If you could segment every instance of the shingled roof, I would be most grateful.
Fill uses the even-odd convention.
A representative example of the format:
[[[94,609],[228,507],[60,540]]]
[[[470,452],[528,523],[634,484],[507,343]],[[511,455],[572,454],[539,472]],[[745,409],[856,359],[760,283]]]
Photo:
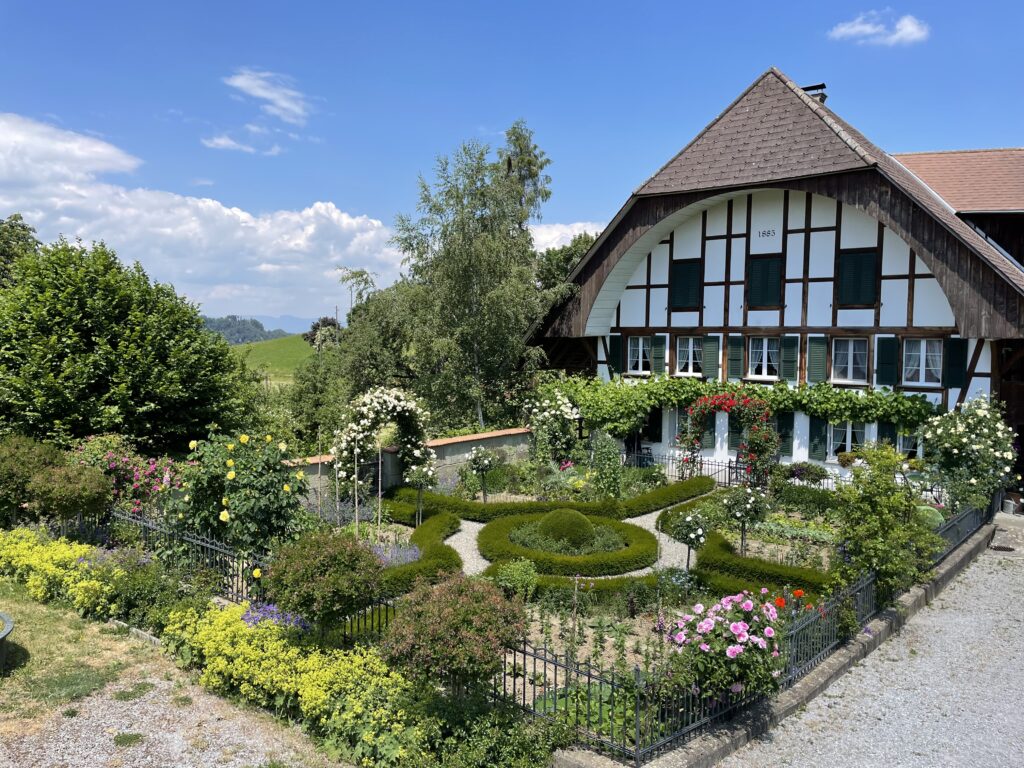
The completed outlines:
[[[893,154],[895,158],[923,181],[959,212],[1024,212],[1024,148],[1008,148]]]

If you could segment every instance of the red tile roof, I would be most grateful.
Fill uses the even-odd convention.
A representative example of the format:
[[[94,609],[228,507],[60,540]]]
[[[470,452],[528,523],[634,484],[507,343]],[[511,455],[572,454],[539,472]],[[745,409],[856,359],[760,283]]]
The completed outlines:
[[[957,211],[970,212],[1024,211],[1024,148],[1009,148],[893,154],[895,158],[917,176]]]

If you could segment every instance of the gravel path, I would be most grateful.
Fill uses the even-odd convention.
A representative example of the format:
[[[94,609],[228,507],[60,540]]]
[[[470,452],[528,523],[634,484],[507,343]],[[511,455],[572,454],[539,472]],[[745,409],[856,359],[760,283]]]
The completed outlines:
[[[1015,547],[1013,554],[987,550],[930,606],[914,616],[902,630],[796,715],[718,764],[724,768],[759,765],[837,768],[841,766],[933,768],[952,766],[1019,766],[1024,758],[1024,713],[1020,704],[1024,681],[1024,614],[1013,605],[1024,595],[1024,520],[1000,515],[997,519],[1000,528],[994,544]],[[675,765],[668,754],[653,765],[665,768]]]
[[[660,510],[645,515],[623,521],[636,525],[653,533],[658,540],[660,557],[654,566],[641,569],[622,575],[639,576],[652,572],[655,568],[678,567],[685,567],[688,548],[683,544],[656,530],[656,523]],[[490,563],[480,554],[477,545],[477,537],[484,524],[462,519],[460,530],[444,541],[457,551],[463,561],[463,571],[470,575],[482,572]]]

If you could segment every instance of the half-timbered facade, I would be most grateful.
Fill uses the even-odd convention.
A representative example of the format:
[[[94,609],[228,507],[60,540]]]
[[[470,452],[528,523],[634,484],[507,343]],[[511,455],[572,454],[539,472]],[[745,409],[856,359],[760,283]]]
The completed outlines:
[[[692,142],[633,194],[571,275],[579,290],[551,314],[534,334],[556,366],[612,377],[693,376],[731,381],[809,383],[827,381],[838,387],[884,387],[923,395],[949,409],[975,395],[993,393],[1009,397],[1011,417],[1024,422],[1013,371],[1024,366],[1024,269],[1020,266],[1024,184],[1024,150],[1000,159],[974,153],[893,156],[886,154],[824,106],[824,95],[800,88],[774,68],[763,75]],[[888,424],[830,423],[798,413],[781,419],[784,460],[828,460],[862,442],[885,438],[915,449]],[[705,455],[725,459],[740,441],[723,413],[705,437]],[[648,447],[667,451],[677,433],[678,415],[671,411],[656,415],[643,437]]]

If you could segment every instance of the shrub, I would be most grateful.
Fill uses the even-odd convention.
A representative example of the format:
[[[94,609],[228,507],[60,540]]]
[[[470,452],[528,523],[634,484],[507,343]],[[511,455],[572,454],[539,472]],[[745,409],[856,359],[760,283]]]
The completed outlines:
[[[818,464],[807,462],[795,462],[788,464],[779,464],[772,472],[772,480],[780,479],[785,480],[792,479],[809,483],[819,483],[827,479],[831,474],[828,469]]]
[[[789,483],[785,483],[772,489],[775,494],[776,505],[809,518],[832,516],[836,508],[836,495],[834,491],[808,486],[800,486]]]
[[[124,511],[137,514],[148,508],[153,507],[161,492],[182,488],[177,466],[168,458],[146,458],[136,451],[133,441],[117,433],[87,437],[77,443],[69,456],[69,461],[100,469],[111,480],[113,503]]]
[[[521,558],[525,558],[534,562],[539,573],[570,576],[574,575],[595,576],[615,575],[625,573],[652,565],[657,561],[658,551],[657,540],[653,534],[637,526],[613,520],[592,516],[589,521],[595,525],[606,526],[621,537],[624,543],[623,548],[609,552],[602,552],[586,555],[573,555],[553,553],[524,547],[512,542],[509,537],[513,530],[524,524],[539,521],[540,515],[517,515],[504,517],[487,524],[479,533],[477,543],[481,554],[491,562]]]
[[[330,526],[305,533],[294,541],[283,545],[276,551],[267,573],[265,584],[269,598],[283,609],[299,615],[323,628],[352,614],[369,604],[380,594],[383,566],[379,557],[363,542]]]
[[[554,725],[541,718],[524,720],[521,714],[509,709],[498,709],[476,719],[466,726],[458,728],[434,747],[438,757],[429,756],[409,768],[523,768],[538,768],[551,765],[553,752],[556,748],[569,745],[572,741],[565,729]]]
[[[83,465],[46,466],[34,473],[27,486],[30,508],[38,515],[68,521],[80,516],[92,519],[101,517],[107,512],[112,496],[111,482],[100,469]]]
[[[190,442],[189,467],[185,477],[185,495],[175,496],[168,506],[168,520],[174,526],[186,528],[217,539],[242,552],[250,553],[264,550],[269,540],[283,537],[293,530],[302,508],[301,500],[307,489],[304,471],[291,468],[284,463],[291,458],[285,443],[275,442],[272,436],[251,436],[243,434],[236,437],[212,434],[208,440]]]
[[[570,509],[557,509],[546,514],[538,521],[538,530],[544,536],[554,541],[563,541],[575,548],[582,548],[593,541],[595,533],[593,524],[580,512]]]
[[[39,442],[31,438],[18,435],[8,435],[0,439],[0,526],[8,527],[25,514],[25,505],[28,501],[28,485],[33,475],[45,468],[61,465],[64,461],[61,451],[53,445]]]
[[[508,597],[517,597],[526,602],[530,600],[537,588],[538,576],[536,567],[532,561],[524,558],[498,563],[494,569],[492,578]]]
[[[620,443],[605,432],[597,431],[591,436],[591,444],[593,452],[592,464],[594,475],[593,485],[600,496],[613,499],[619,498],[622,490],[622,478],[623,472]]]
[[[735,584],[742,584],[746,589],[752,585],[761,586],[791,586],[819,594],[823,593],[828,582],[828,576],[820,571],[792,566],[752,557],[742,557],[736,554],[734,548],[721,534],[711,533],[704,548],[700,552],[695,570],[703,579],[708,572],[731,577],[738,580]]]
[[[431,680],[450,680],[470,686],[482,683],[501,670],[505,648],[522,640],[526,629],[525,611],[521,600],[508,600],[497,587],[485,580],[468,578],[460,574],[455,574],[434,586],[420,581],[399,606],[397,619],[389,625],[383,646],[386,657],[405,666],[411,674]]]
[[[944,522],[944,518],[941,512],[933,506],[927,505],[917,505],[917,517],[920,522],[933,530],[939,528]]]
[[[623,540],[611,527],[603,525],[593,525],[590,539],[583,544],[575,545],[563,538],[552,538],[544,533],[541,527],[545,517],[539,520],[525,523],[510,531],[509,541],[526,549],[576,556],[615,551],[623,548]]]

